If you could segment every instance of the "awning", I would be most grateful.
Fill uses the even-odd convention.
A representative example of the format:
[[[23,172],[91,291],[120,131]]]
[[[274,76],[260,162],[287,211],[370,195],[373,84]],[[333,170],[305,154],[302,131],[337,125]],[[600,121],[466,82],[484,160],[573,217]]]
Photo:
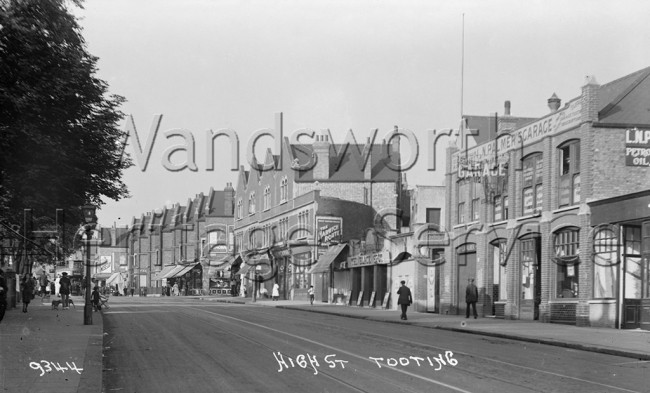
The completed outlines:
[[[338,244],[333,247],[329,248],[327,252],[320,256],[316,264],[310,269],[309,274],[317,273],[321,273],[329,271],[331,265],[348,246],[347,244]]]
[[[243,264],[243,265],[240,269],[236,274],[242,275],[242,276],[246,275],[246,274],[252,266],[252,265],[247,264]]]
[[[180,270],[167,278],[179,277],[182,276],[191,270],[196,266],[200,264],[201,263],[198,263],[186,266],[185,266]]]
[[[106,281],[106,285],[110,285],[115,282],[116,283],[121,281],[121,276],[119,272],[117,273],[113,273]]]
[[[171,270],[164,275],[161,276],[161,279],[171,278],[177,276],[175,275],[186,267],[183,265],[175,265],[172,270]]]
[[[108,279],[114,274],[112,273],[97,273],[93,275],[93,278],[98,281],[103,281]]]
[[[157,281],[161,280],[169,273],[177,267],[176,265],[170,265],[166,266],[160,271],[156,273],[152,280]]]
[[[395,264],[408,260],[412,258],[412,256],[409,252],[405,251],[401,252],[394,258],[392,262]]]

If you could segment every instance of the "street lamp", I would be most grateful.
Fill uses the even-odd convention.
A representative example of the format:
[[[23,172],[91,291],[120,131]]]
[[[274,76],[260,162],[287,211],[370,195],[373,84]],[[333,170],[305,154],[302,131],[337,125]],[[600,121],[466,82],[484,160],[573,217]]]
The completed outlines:
[[[84,219],[84,227],[86,238],[86,290],[85,295],[84,318],[84,325],[93,325],[92,316],[91,291],[92,280],[91,282],[91,271],[90,267],[91,259],[90,245],[93,231],[96,226],[96,215],[95,217],[96,207],[92,205],[86,205],[82,207],[82,211]]]

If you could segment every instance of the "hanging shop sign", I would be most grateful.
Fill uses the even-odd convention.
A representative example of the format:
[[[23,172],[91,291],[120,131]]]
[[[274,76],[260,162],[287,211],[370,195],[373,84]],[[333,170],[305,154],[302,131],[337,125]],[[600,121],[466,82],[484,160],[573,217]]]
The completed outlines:
[[[626,130],[626,145],[625,154],[626,166],[635,166],[650,167],[650,130],[640,130],[636,128]]]

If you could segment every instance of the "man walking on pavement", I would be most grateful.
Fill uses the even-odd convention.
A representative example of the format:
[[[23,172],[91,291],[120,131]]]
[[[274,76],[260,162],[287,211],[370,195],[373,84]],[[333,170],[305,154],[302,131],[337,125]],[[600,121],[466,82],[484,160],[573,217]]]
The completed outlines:
[[[477,319],[478,315],[476,309],[476,303],[478,300],[478,289],[474,283],[474,279],[470,277],[466,290],[466,305],[467,303],[466,312],[466,318],[469,318],[470,314],[470,305],[472,306],[474,319]]]
[[[407,316],[406,314],[408,306],[412,304],[412,297],[410,289],[405,285],[405,280],[402,280],[401,283],[402,286],[398,289],[397,294],[399,295],[398,299],[398,303],[401,307],[402,312],[401,317],[402,320],[407,320]]]

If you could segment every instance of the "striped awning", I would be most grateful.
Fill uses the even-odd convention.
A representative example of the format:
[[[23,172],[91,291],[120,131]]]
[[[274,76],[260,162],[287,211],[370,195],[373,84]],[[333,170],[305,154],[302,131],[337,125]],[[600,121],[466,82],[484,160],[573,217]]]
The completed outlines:
[[[167,265],[169,266],[165,266],[161,271],[157,272],[155,276],[151,279],[155,281],[161,280],[170,272],[178,266],[175,265]]]

